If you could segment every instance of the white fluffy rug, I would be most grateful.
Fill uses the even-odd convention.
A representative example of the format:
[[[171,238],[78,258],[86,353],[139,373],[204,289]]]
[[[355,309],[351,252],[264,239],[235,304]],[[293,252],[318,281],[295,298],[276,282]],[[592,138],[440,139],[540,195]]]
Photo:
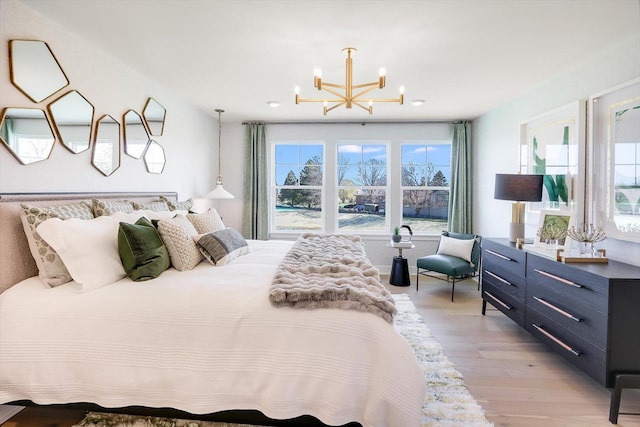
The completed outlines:
[[[423,408],[422,426],[436,426],[440,427],[453,426],[470,426],[479,427],[492,426],[484,416],[484,411],[470,394],[461,374],[446,357],[441,346],[435,339],[416,310],[408,295],[397,293],[394,297],[398,312],[394,319],[394,327],[411,345],[418,360],[423,368],[427,383]]]
[[[422,427],[435,426],[441,427],[458,426],[486,427],[494,425],[486,420],[483,409],[473,398],[463,380],[462,376],[444,354],[442,347],[435,339],[416,310],[408,295],[397,293],[394,297],[398,311],[394,319],[394,327],[410,343],[424,371],[427,382],[423,410]],[[90,413],[76,427],[250,427],[245,425],[169,419],[150,417],[95,413]]]

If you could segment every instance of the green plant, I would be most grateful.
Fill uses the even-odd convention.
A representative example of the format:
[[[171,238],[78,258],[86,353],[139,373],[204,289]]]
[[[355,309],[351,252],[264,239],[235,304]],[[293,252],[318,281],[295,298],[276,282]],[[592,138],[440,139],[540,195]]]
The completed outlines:
[[[393,233],[394,235],[398,235],[400,234],[399,231],[399,227],[397,226],[395,227],[394,228]]]

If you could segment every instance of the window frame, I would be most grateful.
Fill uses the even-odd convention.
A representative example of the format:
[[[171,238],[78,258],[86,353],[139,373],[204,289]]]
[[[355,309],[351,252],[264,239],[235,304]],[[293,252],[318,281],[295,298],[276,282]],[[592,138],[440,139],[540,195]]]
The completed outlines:
[[[336,193],[335,201],[336,205],[332,208],[336,215],[333,227],[334,232],[348,234],[373,235],[388,234],[390,227],[390,201],[389,197],[391,188],[391,166],[389,160],[391,156],[391,142],[387,140],[359,139],[358,140],[348,139],[339,139],[334,142],[333,150],[335,154],[335,159],[333,163],[335,167],[334,182],[334,188]],[[379,145],[384,147],[385,153],[385,178],[386,185],[382,186],[364,186],[360,185],[346,186],[340,186],[338,179],[338,175],[340,166],[339,161],[339,147],[346,145],[357,145],[361,146],[368,145]],[[340,219],[339,204],[339,194],[340,190],[345,188],[360,189],[364,187],[373,190],[380,190],[384,191],[385,198],[384,211],[384,225],[382,230],[373,229],[361,230],[352,230],[340,228],[339,223]]]
[[[269,234],[298,234],[309,231],[318,232],[326,232],[326,203],[327,199],[326,194],[327,175],[326,160],[327,147],[325,141],[320,141],[315,140],[291,140],[283,141],[275,140],[270,142],[270,164],[268,165],[270,186],[269,193]],[[276,161],[276,148],[278,145],[301,146],[306,146],[317,145],[322,147],[322,185],[299,185],[300,176],[297,176],[298,185],[278,185],[276,175],[277,164]],[[282,189],[305,190],[319,190],[321,193],[320,228],[311,230],[299,229],[286,229],[278,230],[276,227],[276,204],[277,192]],[[298,169],[302,166],[298,156]]]
[[[408,124],[402,123],[381,124],[369,123],[364,126],[360,123],[345,122],[347,123],[324,123],[312,124],[285,123],[272,125],[268,134],[267,142],[268,158],[267,173],[269,177],[269,238],[289,239],[305,231],[295,230],[275,230],[274,216],[275,212],[275,150],[275,144],[322,144],[324,148],[324,178],[322,209],[322,233],[353,233],[368,239],[387,241],[394,226],[402,224],[402,210],[403,202],[400,193],[402,164],[401,143],[415,144],[436,143],[451,146],[451,125],[447,123],[412,123]],[[353,143],[376,144],[386,144],[386,169],[387,179],[385,188],[385,225],[378,230],[346,230],[338,228],[340,199],[339,194],[337,163],[337,150],[339,144],[355,144]],[[414,233],[414,240],[430,240],[438,238],[442,228],[447,228],[447,222],[440,228]]]
[[[425,139],[423,140],[402,140],[400,146],[399,164],[400,186],[400,200],[399,215],[401,223],[404,223],[405,219],[404,212],[404,192],[412,190],[425,191],[441,191],[443,190],[448,192],[448,201],[451,194],[451,140],[433,139]],[[448,186],[434,186],[430,185],[418,186],[411,186],[403,185],[402,179],[402,175],[405,165],[403,157],[403,152],[402,148],[410,145],[417,146],[415,145],[427,146],[434,145],[449,146],[450,155],[449,156],[449,163],[445,166],[449,168]],[[440,234],[441,230],[437,232],[428,232],[417,229],[412,229],[414,235],[434,236]],[[444,224],[444,228],[447,228],[450,213],[447,204],[447,219]]]

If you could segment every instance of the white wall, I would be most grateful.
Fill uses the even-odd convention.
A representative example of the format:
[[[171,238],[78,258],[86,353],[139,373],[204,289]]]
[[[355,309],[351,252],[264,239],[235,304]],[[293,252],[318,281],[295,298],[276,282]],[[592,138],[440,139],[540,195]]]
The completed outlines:
[[[107,178],[90,164],[90,150],[74,155],[57,140],[50,159],[26,166],[20,164],[5,147],[0,147],[0,192],[67,192],[90,191],[177,191],[181,199],[201,196],[214,187],[216,174],[217,122],[213,117],[214,111],[204,112],[192,106],[166,88],[161,86],[74,35],[50,20],[15,0],[0,0],[0,108],[13,107],[25,107],[46,109],[46,105],[68,91],[76,89],[95,106],[95,121],[107,113],[122,123],[122,115],[130,108],[140,113],[149,97],[153,97],[167,109],[167,116],[163,135],[153,138],[164,147],[167,161],[163,174],[147,174],[143,161],[122,154],[121,167]],[[10,82],[8,43],[12,39],[41,40],[47,42],[70,81],[70,85],[38,104],[34,104]]]
[[[510,203],[493,199],[495,173],[517,173],[519,164],[520,124],[536,116],[540,115],[578,100],[586,100],[590,96],[640,76],[640,37],[635,37],[594,55],[590,60],[532,90],[524,96],[500,107],[474,120],[472,124],[474,176],[474,230],[487,237],[503,237],[508,235],[508,226],[510,219]],[[607,247],[609,257],[640,265],[640,245],[620,242],[610,243]],[[527,237],[533,237],[533,230],[527,230]]]

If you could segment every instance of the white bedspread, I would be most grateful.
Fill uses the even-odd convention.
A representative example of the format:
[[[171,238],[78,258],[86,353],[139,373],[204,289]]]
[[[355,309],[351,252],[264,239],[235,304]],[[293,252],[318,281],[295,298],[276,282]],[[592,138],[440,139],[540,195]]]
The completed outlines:
[[[258,409],[271,418],[292,418],[304,414],[313,415],[327,424],[342,424],[356,420],[365,426],[408,427],[419,425],[425,386],[423,373],[408,343],[394,331],[393,326],[374,314],[340,309],[304,310],[273,306],[269,299],[269,289],[276,267],[293,242],[278,241],[250,241],[251,253],[238,258],[225,267],[215,267],[203,262],[190,272],[181,272],[171,269],[152,281],[138,283],[125,279],[88,293],[79,293],[79,285],[72,282],[55,288],[45,288],[37,278],[28,279],[0,294],[0,403],[26,399],[42,404],[89,402],[108,407],[139,405],[150,407],[170,407],[198,414],[234,409]]]

